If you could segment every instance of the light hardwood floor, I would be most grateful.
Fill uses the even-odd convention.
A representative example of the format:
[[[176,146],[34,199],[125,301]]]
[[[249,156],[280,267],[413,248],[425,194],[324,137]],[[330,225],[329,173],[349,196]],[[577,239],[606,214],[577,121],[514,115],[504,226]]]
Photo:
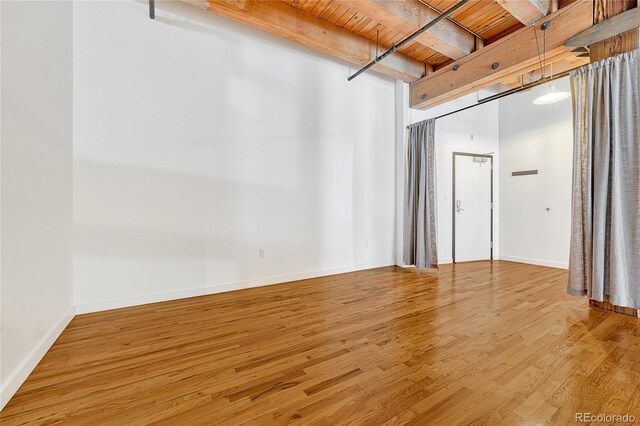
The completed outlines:
[[[1,425],[54,423],[75,424],[232,424],[385,424],[565,424],[573,422],[576,412],[620,414],[630,412],[640,419],[640,322],[636,319],[589,309],[586,300],[565,295],[566,271],[507,262],[480,262],[442,266],[439,272],[419,272],[390,267],[246,290],[77,316],[0,415]]]

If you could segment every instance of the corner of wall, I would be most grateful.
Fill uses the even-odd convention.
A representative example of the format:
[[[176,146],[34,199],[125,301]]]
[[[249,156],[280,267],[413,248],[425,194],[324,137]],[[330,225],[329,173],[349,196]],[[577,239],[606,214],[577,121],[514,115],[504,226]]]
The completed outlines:
[[[0,410],[2,410],[35,368],[72,320],[75,317],[76,309],[73,305],[56,324],[49,330],[7,380],[0,389]]]
[[[396,125],[395,144],[395,170],[396,189],[395,200],[396,207],[395,220],[395,264],[398,266],[405,266],[403,260],[403,230],[404,196],[405,162],[406,127],[409,123],[409,86],[402,81],[396,80],[395,112],[396,116],[395,125]]]
[[[64,1],[30,2],[1,2],[2,49],[1,110],[2,132],[1,148],[2,154],[1,222],[2,256],[1,324],[2,368],[0,376],[0,410],[5,406],[75,315],[72,297],[71,263],[72,257],[72,73],[73,52],[72,39],[72,19],[73,3]]]

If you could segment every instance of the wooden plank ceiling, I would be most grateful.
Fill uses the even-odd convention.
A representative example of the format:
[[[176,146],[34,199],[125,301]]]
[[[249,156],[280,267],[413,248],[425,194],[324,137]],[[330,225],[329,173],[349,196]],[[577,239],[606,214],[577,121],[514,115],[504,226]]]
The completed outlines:
[[[297,42],[360,67],[374,59],[377,50],[381,53],[399,42],[455,4],[460,0],[184,0],[209,11]],[[569,8],[576,3],[591,3],[592,0],[471,0],[444,20],[403,47],[373,68],[377,72],[412,84],[412,108],[427,108],[448,101],[469,91],[501,83],[510,87],[534,79],[539,70],[532,63],[531,58],[524,54],[527,64],[511,67],[511,72],[502,72],[495,78],[478,78],[478,84],[462,88],[452,87],[452,96],[445,96],[439,88],[438,99],[419,99],[413,87],[428,88],[427,81],[438,76],[440,88],[449,76],[442,76],[455,64],[468,62],[469,55],[477,55],[499,40],[503,47],[500,51],[504,55],[519,48],[508,44],[511,39],[523,41],[527,36],[522,34],[537,20],[564,8]],[[557,62],[557,68],[564,70],[576,67],[588,62],[588,58],[575,56],[567,49],[557,49],[548,53],[547,64]],[[580,30],[564,30],[562,36],[572,37],[593,22],[589,21],[578,26]]]

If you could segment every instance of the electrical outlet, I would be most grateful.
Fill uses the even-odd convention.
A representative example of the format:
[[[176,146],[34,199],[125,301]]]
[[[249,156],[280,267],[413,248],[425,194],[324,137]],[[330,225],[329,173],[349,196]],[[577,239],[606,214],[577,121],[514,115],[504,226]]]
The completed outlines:
[[[264,259],[265,257],[265,249],[259,249],[259,257],[260,259]]]
[[[368,248],[369,246],[369,241],[367,240],[365,240],[364,244],[365,248]]]

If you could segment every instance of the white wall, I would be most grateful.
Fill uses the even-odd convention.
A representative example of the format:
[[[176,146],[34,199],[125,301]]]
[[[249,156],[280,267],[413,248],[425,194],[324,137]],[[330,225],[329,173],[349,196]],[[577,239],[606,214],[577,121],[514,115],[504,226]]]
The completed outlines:
[[[498,187],[499,162],[498,135],[498,102],[492,102],[436,120],[435,138],[436,154],[437,209],[437,231],[439,264],[452,263],[452,160],[453,152],[465,152],[486,154],[493,153],[494,163],[494,258],[499,258],[499,213],[500,197]],[[413,123],[458,109],[475,102],[477,94],[473,94],[425,111],[415,110],[409,110],[409,122]]]
[[[186,5],[160,4],[178,8],[179,16],[159,9],[157,21],[148,20],[146,2],[79,2],[74,9],[74,296],[80,312],[199,294],[394,263],[394,81],[367,73],[348,83],[349,67],[296,45]],[[265,249],[265,259],[259,259],[259,249]]]
[[[73,315],[72,298],[72,2],[1,1],[0,6],[1,26],[1,142],[0,187],[1,221],[0,226],[1,298],[0,379],[1,383],[0,408],[4,405],[31,371]]]
[[[547,105],[535,105],[531,102],[547,90],[545,85],[500,100],[500,234],[501,258],[511,260],[566,268],[569,258],[573,132],[571,99]],[[539,175],[511,177],[512,171],[538,169]],[[555,82],[557,90],[569,91],[569,82],[567,78]]]

